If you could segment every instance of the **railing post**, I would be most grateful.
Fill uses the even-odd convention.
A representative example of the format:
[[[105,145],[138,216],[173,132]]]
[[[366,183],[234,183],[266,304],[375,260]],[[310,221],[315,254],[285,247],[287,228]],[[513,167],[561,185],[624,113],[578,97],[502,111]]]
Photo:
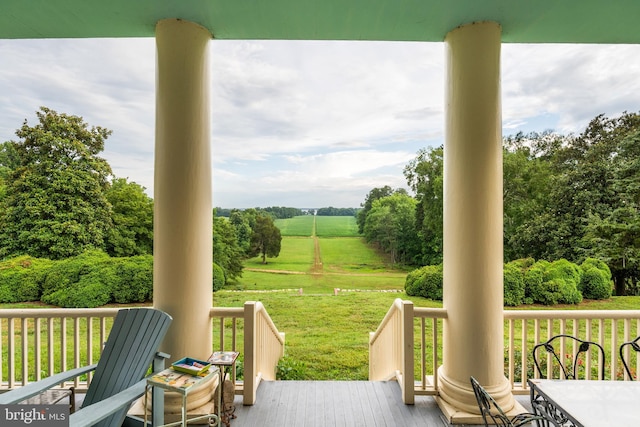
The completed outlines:
[[[414,307],[412,301],[402,301],[402,362],[403,366],[402,385],[402,399],[405,404],[414,404],[415,400],[414,396],[415,392],[414,387],[414,367],[415,363],[414,358],[414,326],[413,322],[414,316]]]
[[[256,323],[256,310],[257,304],[253,301],[247,301],[244,305],[244,366],[244,378],[243,401],[243,405],[253,405],[256,400]]]

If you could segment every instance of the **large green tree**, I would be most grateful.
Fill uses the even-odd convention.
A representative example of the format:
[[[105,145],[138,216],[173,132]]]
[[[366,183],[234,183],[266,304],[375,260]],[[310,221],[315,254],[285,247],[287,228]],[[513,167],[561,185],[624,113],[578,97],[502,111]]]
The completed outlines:
[[[415,259],[420,257],[420,242],[415,227],[416,200],[407,194],[395,193],[394,194],[375,200],[365,222],[364,233],[367,241],[377,243],[382,250],[390,255],[393,263],[415,264]]]
[[[16,134],[21,140],[11,142],[18,159],[18,166],[10,173],[0,215],[0,257],[27,254],[36,257],[59,259],[82,253],[86,249],[103,247],[108,230],[111,225],[110,206],[105,194],[111,170],[107,162],[97,155],[104,149],[104,142],[112,131],[99,127],[88,127],[81,117],[59,113],[42,106],[37,113],[38,123],[31,127],[26,120]]]
[[[145,188],[134,182],[130,182],[125,178],[115,178],[106,192],[106,197],[112,207],[112,219],[113,225],[108,231],[105,244],[107,253],[112,256],[121,257],[153,253],[153,199],[146,195]]]
[[[408,163],[404,170],[404,174],[410,187],[414,192],[418,202],[416,208],[416,228],[422,243],[422,265],[439,265],[442,261],[443,239],[443,212],[444,150],[441,146],[436,148],[421,149],[418,153],[417,157]]]
[[[394,189],[388,185],[383,187],[377,187],[373,189],[369,192],[365,198],[365,202],[361,204],[362,209],[359,210],[356,215],[356,219],[358,227],[358,232],[363,235],[367,215],[371,209],[374,201],[383,197],[389,196],[394,193]]]
[[[264,213],[258,212],[255,218],[255,223],[253,227],[253,232],[251,237],[250,256],[261,256],[263,264],[266,264],[266,257],[276,257],[280,254],[282,236],[279,229],[275,225],[271,216]]]
[[[227,279],[234,279],[241,276],[243,267],[242,262],[245,257],[245,252],[240,245],[236,229],[228,218],[216,216],[214,212],[213,219],[213,261],[222,268]]]

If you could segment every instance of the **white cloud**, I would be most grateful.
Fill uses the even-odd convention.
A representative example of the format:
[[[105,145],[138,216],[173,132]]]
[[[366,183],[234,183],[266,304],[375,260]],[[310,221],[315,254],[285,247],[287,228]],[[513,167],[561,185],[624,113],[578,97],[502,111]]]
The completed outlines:
[[[372,188],[386,185],[405,187],[402,169],[420,147],[443,144],[444,133],[444,46],[436,43],[236,41],[211,41],[212,147],[214,202],[217,206],[240,207],[275,205],[316,207],[327,206],[358,206]],[[15,139],[14,132],[26,118],[33,124],[36,110],[43,105],[64,113],[81,115],[91,125],[99,125],[113,130],[104,153],[118,176],[126,177],[146,187],[152,195],[155,112],[155,43],[153,39],[104,39],[96,40],[0,40],[0,141]],[[503,133],[551,128],[564,133],[579,133],[596,114],[618,115],[623,111],[640,111],[640,46],[504,45],[502,59]]]

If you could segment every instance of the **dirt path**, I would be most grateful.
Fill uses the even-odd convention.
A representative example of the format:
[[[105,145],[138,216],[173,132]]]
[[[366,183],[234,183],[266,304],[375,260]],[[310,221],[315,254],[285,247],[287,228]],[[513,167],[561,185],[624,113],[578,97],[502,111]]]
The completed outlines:
[[[323,270],[322,260],[321,256],[319,240],[316,233],[316,216],[314,215],[313,229],[312,236],[314,243],[314,263],[311,269],[311,274],[322,274]]]

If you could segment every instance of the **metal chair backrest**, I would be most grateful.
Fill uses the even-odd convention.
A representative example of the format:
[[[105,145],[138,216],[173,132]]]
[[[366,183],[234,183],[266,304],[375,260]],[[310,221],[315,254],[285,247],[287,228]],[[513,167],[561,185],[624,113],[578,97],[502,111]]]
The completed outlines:
[[[529,413],[522,413],[510,418],[504,412],[498,404],[473,376],[470,379],[479,408],[486,427],[487,426],[519,427],[526,425],[534,421],[543,421],[544,417]]]
[[[640,336],[631,341],[621,344],[619,350],[620,358],[622,362],[627,375],[629,379],[635,380],[638,378],[633,373],[630,364],[630,362],[626,356],[625,351],[626,347],[630,347],[632,349],[637,353],[636,357],[640,357],[640,345],[639,343],[640,339]]]
[[[146,308],[121,309],[117,314],[97,366],[93,377],[82,405],[84,407],[100,401],[130,387],[144,378],[172,320],[168,314],[156,309]],[[102,427],[121,425],[126,415],[126,408],[97,424]]]
[[[539,375],[548,378],[573,379],[591,379],[591,372],[587,372],[587,368],[591,366],[599,367],[597,379],[604,380],[605,372],[605,351],[601,345],[595,342],[583,340],[567,334],[559,334],[542,343],[535,345],[532,350],[534,362]],[[594,349],[598,352],[599,358],[595,363],[591,363],[592,357],[591,350]],[[543,370],[542,356],[551,355],[551,362],[543,365],[547,368]],[[570,344],[568,352],[562,355],[562,350],[566,344],[568,340]],[[556,365],[559,369],[558,375],[553,371]],[[583,375],[579,375],[582,371]]]

